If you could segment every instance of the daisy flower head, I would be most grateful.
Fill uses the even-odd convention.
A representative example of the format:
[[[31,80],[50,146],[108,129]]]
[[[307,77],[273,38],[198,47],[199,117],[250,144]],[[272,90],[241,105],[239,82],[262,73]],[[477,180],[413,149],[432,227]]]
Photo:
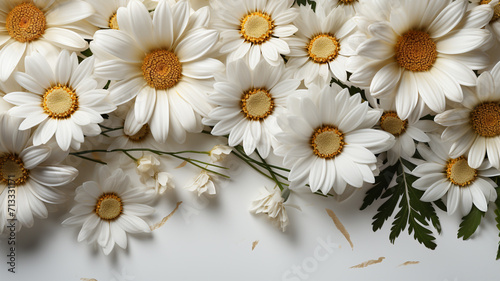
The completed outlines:
[[[4,231],[8,219],[16,218],[20,226],[31,227],[34,223],[34,217],[41,218],[47,218],[48,212],[45,204],[61,204],[64,200],[64,194],[60,191],[59,187],[72,182],[79,173],[76,169],[69,166],[61,165],[57,159],[62,159],[61,151],[53,150],[47,146],[30,146],[30,130],[19,131],[18,128],[22,120],[0,113],[0,234]]]
[[[477,14],[481,14],[482,18],[486,21],[486,28],[491,31],[494,36],[497,40],[500,40],[500,4],[498,0],[473,0],[470,4],[471,10]]]
[[[420,178],[413,183],[413,187],[425,191],[420,200],[430,202],[441,199],[447,193],[447,210],[448,214],[453,214],[459,209],[463,216],[469,213],[473,205],[483,212],[486,212],[488,202],[496,201],[497,195],[495,188],[498,185],[488,177],[500,176],[500,171],[496,169],[486,160],[477,168],[469,167],[466,155],[461,155],[457,157],[451,156],[448,152],[450,147],[447,143],[442,141],[439,135],[430,134],[431,141],[429,143],[430,147],[422,143],[418,145],[418,150],[420,154],[427,162],[419,165],[414,169],[412,173]]]
[[[9,110],[9,115],[25,119],[20,125],[19,129],[24,130],[36,127],[33,137],[34,145],[46,144],[54,135],[60,148],[66,151],[71,147],[77,150],[84,141],[84,134],[90,136],[97,135],[102,131],[97,124],[103,121],[101,114],[112,112],[116,107],[110,102],[108,90],[97,88],[98,84],[93,77],[93,71],[94,57],[88,58],[79,63],[76,55],[65,50],[60,53],[53,67],[41,54],[36,53],[26,58],[25,64],[26,72],[17,72],[14,76],[15,80],[28,92],[11,92],[3,98],[16,106]]]
[[[93,6],[96,12],[86,20],[93,25],[99,28],[104,29],[119,29],[117,18],[117,11],[119,7],[126,7],[129,1],[138,1],[136,0],[109,0],[105,1],[97,0],[85,0]],[[138,0],[144,3],[149,10],[153,10],[158,3],[152,0]],[[175,0],[168,0],[171,2],[175,2]]]
[[[150,215],[154,212],[154,208],[148,205],[154,198],[155,194],[154,190],[148,190],[138,187],[131,187],[129,177],[120,169],[112,170],[106,166],[99,169],[97,181],[87,181],[77,188],[75,198],[76,204],[69,212],[73,215],[62,222],[61,224],[71,226],[79,226],[81,229],[77,238],[79,242],[86,240],[89,243],[96,243],[102,248],[105,255],[107,255],[113,250],[115,243],[124,250],[127,246],[127,233],[141,233],[150,232],[150,228],[144,218]]]
[[[355,30],[356,25],[352,18],[347,16],[344,10],[337,8],[329,10],[323,9],[321,5],[317,5],[315,13],[308,5],[299,7],[299,15],[293,23],[301,28],[293,37],[287,38],[290,48],[289,59],[286,65],[289,70],[294,73],[294,77],[303,80],[306,86],[314,83],[320,86],[320,87],[330,83],[332,76],[343,82],[347,81],[346,64],[348,56],[356,54],[348,43],[348,37]]]
[[[270,219],[284,232],[289,222],[288,216],[284,204],[284,200],[278,187],[270,191],[266,188],[262,188],[258,197],[251,203],[250,212],[256,214],[262,213],[267,214]]]
[[[245,0],[233,1],[224,1],[223,5],[218,5],[218,9],[215,12],[216,17],[213,22],[213,26],[221,32],[221,47],[220,52],[224,54],[228,54],[228,63],[246,57],[249,62],[250,67],[254,69],[262,57],[271,65],[276,66],[282,61],[281,55],[287,55],[290,51],[288,44],[284,39],[294,34],[298,29],[291,23],[298,14],[296,8],[291,8],[294,0]]]
[[[446,127],[442,134],[443,141],[452,143],[450,150],[451,157],[457,157],[461,155],[467,154],[468,165],[476,169],[482,164],[486,155],[493,166],[500,170],[500,79],[500,63],[497,63],[491,72],[485,71],[478,78],[476,88],[464,88],[465,98],[461,104],[456,104],[454,108],[446,111],[435,116],[435,122]]]
[[[113,102],[118,106],[132,100],[134,104],[127,118],[135,118],[134,122],[125,122],[125,131],[134,135],[142,127],[136,126],[132,128],[129,124],[148,124],[154,139],[163,143],[170,135],[179,143],[185,142],[186,132],[198,132],[202,131],[201,117],[207,115],[211,109],[207,93],[212,90],[211,80],[215,72],[221,70],[223,65],[220,61],[206,56],[218,40],[217,31],[204,28],[207,13],[196,13],[190,16],[190,7],[187,1],[180,1],[171,6],[168,1],[160,1],[152,17],[144,4],[138,1],[130,1],[126,8],[122,7],[118,9],[117,18],[119,30],[109,29],[97,31],[91,44],[91,49],[97,58],[95,69],[96,75],[103,78],[116,81],[109,89]]]
[[[22,68],[25,57],[36,52],[55,58],[62,49],[78,52],[88,48],[88,44],[83,38],[89,38],[92,32],[88,27],[84,20],[95,12],[92,6],[86,2],[79,0],[64,1],[42,0],[37,1],[15,0],[0,1],[0,54],[0,80],[4,81],[8,79],[16,68]]]
[[[309,183],[312,193],[320,190],[325,195],[333,188],[337,194],[342,194],[347,185],[359,188],[364,182],[373,183],[377,160],[374,153],[384,152],[394,144],[394,136],[384,131],[372,129],[381,117],[382,111],[369,108],[367,101],[362,103],[361,96],[357,94],[350,96],[347,89],[342,90],[338,87],[324,87],[320,89],[314,86],[308,89],[307,95],[289,98],[288,111],[278,119],[278,123],[284,132],[276,134],[279,144],[275,150],[276,155],[284,156],[284,165],[291,170],[289,176],[292,186],[303,186]]]
[[[227,80],[217,82],[214,86],[215,92],[210,95],[210,100],[218,105],[203,122],[208,125],[215,125],[212,130],[212,135],[229,135],[228,142],[229,146],[235,146],[242,143],[245,153],[249,155],[256,149],[264,158],[268,156],[275,141],[273,134],[279,130],[276,121],[276,116],[284,111],[287,97],[295,93],[300,84],[300,80],[284,78],[284,66],[281,64],[276,67],[271,66],[264,61],[259,62],[253,71],[245,61],[241,60],[229,64],[227,68]]]
[[[360,29],[367,37],[357,48],[357,55],[351,57],[348,63],[348,69],[352,74],[349,81],[362,87],[369,87],[371,95],[376,98],[394,100],[398,115],[405,120],[419,103],[423,102],[433,111],[439,113],[445,111],[446,99],[455,102],[461,102],[463,98],[462,86],[474,86],[477,78],[472,70],[487,67],[488,61],[480,48],[489,41],[491,34],[482,28],[485,22],[467,11],[468,2],[464,0],[423,0],[419,1],[401,0],[391,4],[390,19],[377,21]]]
[[[439,127],[431,120],[421,120],[419,116],[422,116],[421,111],[416,110],[411,113],[408,119],[401,119],[397,113],[394,104],[388,104],[383,101],[377,107],[384,110],[377,127],[393,135],[395,139],[395,143],[387,152],[388,165],[393,165],[401,158],[408,159],[415,154],[415,141],[420,142],[427,142],[430,140],[426,133],[436,130]]]
[[[356,10],[359,9],[360,4],[360,0],[319,0],[315,2],[317,3],[316,8],[320,5],[324,6],[326,8],[332,10],[330,9],[338,8],[344,11],[348,16],[352,17],[356,15]]]

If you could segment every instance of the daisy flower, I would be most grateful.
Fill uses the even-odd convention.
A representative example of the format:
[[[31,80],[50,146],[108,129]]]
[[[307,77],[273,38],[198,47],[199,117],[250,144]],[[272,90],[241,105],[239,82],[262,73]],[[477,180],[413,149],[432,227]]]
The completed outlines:
[[[360,94],[350,96],[347,89],[342,90],[338,87],[331,87],[326,86],[321,89],[314,87],[309,88],[307,95],[300,97],[290,97],[287,114],[280,116],[278,123],[284,131],[276,135],[280,144],[275,150],[276,155],[284,156],[283,164],[290,169],[289,179],[294,186],[302,186],[308,183],[312,192],[320,191],[326,195],[332,187],[337,194],[342,194],[348,184],[354,187],[361,187],[364,182],[373,183],[377,160],[374,154],[385,151],[393,145],[394,136],[384,131],[371,129],[379,120],[382,112],[370,108],[367,102],[362,103]]]
[[[419,1],[403,0],[392,5],[389,19],[369,24],[366,28],[358,27],[369,37],[357,47],[357,55],[351,57],[348,63],[348,70],[353,73],[349,81],[363,87],[369,87],[372,97],[394,100],[398,115],[406,120],[419,102],[423,102],[433,111],[439,113],[445,111],[446,99],[455,102],[461,102],[463,98],[462,86],[474,86],[476,81],[473,69],[481,69],[488,65],[481,47],[490,40],[490,33],[483,29],[484,20],[467,12],[468,1],[464,0],[453,1],[449,0],[423,0]]]
[[[500,79],[500,63],[497,63],[491,72],[484,71],[478,78],[476,88],[464,88],[465,98],[461,104],[456,104],[454,108],[446,111],[435,116],[435,122],[446,127],[442,135],[443,141],[452,143],[450,150],[450,156],[455,158],[459,156],[467,153],[468,165],[475,169],[481,165],[486,155],[493,166],[500,170]]]
[[[286,98],[295,93],[300,84],[300,80],[283,78],[284,68],[282,64],[274,68],[262,60],[252,71],[244,61],[229,63],[227,71],[227,80],[218,82],[214,85],[215,93],[210,95],[210,99],[213,103],[218,105],[203,122],[208,125],[215,125],[212,130],[212,135],[229,135],[228,142],[229,146],[235,146],[242,143],[245,153],[249,155],[256,149],[265,158],[269,155],[272,145],[275,141],[273,135],[278,129],[276,121],[276,116],[283,111],[286,104]]]
[[[119,29],[117,18],[117,11],[119,7],[126,7],[131,0],[109,0],[105,1],[97,0],[84,0],[93,6],[96,12],[86,20],[95,26],[102,29]],[[158,3],[152,0],[138,0],[144,3],[149,10],[153,10]],[[175,0],[170,0],[170,2],[175,2]]]
[[[33,141],[34,145],[46,144],[54,135],[60,148],[66,151],[71,147],[78,150],[84,139],[84,135],[98,135],[101,131],[98,124],[104,120],[100,115],[108,113],[117,108],[109,102],[108,91],[97,87],[97,82],[92,78],[94,58],[87,58],[78,65],[78,59],[75,53],[71,54],[65,50],[60,53],[54,67],[40,54],[36,53],[26,59],[26,73],[18,72],[14,75],[17,82],[29,92],[15,92],[7,94],[3,99],[17,106],[9,110],[10,115],[24,119],[19,128],[21,131],[38,126],[34,132]]]
[[[287,42],[283,39],[289,37],[295,33],[298,29],[291,23],[298,14],[296,8],[289,8],[293,5],[293,0],[243,0],[239,1],[224,1],[223,5],[219,5],[214,10],[216,17],[213,22],[213,26],[221,32],[221,47],[220,52],[224,54],[228,54],[228,62],[239,60],[246,56],[248,57],[250,67],[254,69],[262,57],[271,65],[276,66],[282,61],[281,55],[285,55],[289,53],[290,49]],[[220,2],[216,1],[215,5]]]
[[[78,236],[78,242],[85,240],[89,243],[96,243],[102,248],[105,255],[107,255],[113,250],[115,243],[124,250],[127,246],[127,233],[139,233],[150,232],[150,227],[143,218],[154,212],[154,208],[148,205],[153,199],[155,194],[153,190],[148,190],[130,185],[130,180],[121,169],[111,170],[106,166],[99,169],[97,182],[93,181],[87,181],[76,189],[75,201],[78,203],[69,211],[73,215],[62,222],[63,225],[76,226],[82,226]]]
[[[348,35],[352,33],[356,26],[353,20],[348,17],[344,11],[338,8],[331,10],[322,9],[322,5],[318,5],[315,12],[308,6],[299,6],[299,16],[295,19],[294,24],[300,27],[299,31],[292,37],[286,40],[290,46],[289,59],[287,63],[287,68],[294,73],[294,77],[304,81],[305,85],[308,86],[313,83],[319,85],[320,87],[330,83],[332,76],[344,82],[347,80],[346,65],[347,57],[356,53],[348,44]]]
[[[118,80],[109,89],[111,98],[117,106],[133,100],[134,104],[127,118],[135,118],[134,122],[125,122],[125,131],[132,135],[140,131],[140,126],[131,127],[127,124],[148,124],[152,134],[157,142],[165,142],[168,136],[172,136],[179,143],[185,142],[186,132],[198,132],[202,131],[201,116],[206,116],[211,109],[207,94],[212,88],[211,77],[223,66],[221,62],[206,56],[218,39],[218,32],[204,28],[206,14],[194,14],[190,18],[190,7],[186,1],[180,1],[172,6],[166,1],[160,1],[152,17],[144,4],[138,1],[130,1],[127,8],[119,7],[117,15],[119,30],[110,29],[97,31],[91,44],[91,48],[98,61],[95,67],[96,75],[109,80]]]
[[[487,29],[492,32],[497,40],[500,40],[500,4],[498,0],[473,0],[470,4],[472,11],[478,14],[482,14],[482,18],[486,21],[485,24]]]
[[[42,0],[36,1],[14,0],[0,1],[0,66],[0,80],[4,81],[8,79],[13,72],[18,66],[22,67],[25,57],[34,53],[38,52],[47,57],[55,58],[62,49],[78,52],[87,49],[88,45],[84,38],[90,38],[92,32],[83,20],[93,14],[94,10],[90,4],[79,0],[64,1]]]
[[[284,232],[289,222],[288,217],[284,204],[284,200],[281,195],[281,191],[277,188],[274,188],[271,192],[267,188],[263,188],[260,192],[259,196],[251,203],[250,212],[256,214],[261,214],[259,213],[267,214],[270,219]]]
[[[469,166],[467,161],[467,157],[463,155],[456,157],[450,156],[448,152],[450,147],[437,136],[433,134],[431,134],[430,148],[423,144],[418,144],[418,151],[427,162],[419,165],[414,169],[412,173],[420,178],[413,183],[413,187],[425,191],[420,200],[430,202],[440,199],[447,193],[447,210],[448,214],[453,214],[459,207],[463,216],[469,213],[473,204],[482,212],[486,212],[488,202],[496,201],[497,195],[495,188],[498,185],[488,177],[491,177],[500,175],[500,171],[492,167],[490,163],[486,160],[476,169]]]
[[[19,223],[19,227],[31,227],[34,223],[34,217],[47,218],[48,212],[45,204],[61,204],[64,200],[64,196],[58,188],[73,181],[79,173],[74,167],[60,165],[58,159],[63,159],[62,152],[54,150],[47,146],[30,146],[29,142],[30,136],[30,130],[22,131],[17,130],[22,120],[0,113],[0,233],[2,233],[9,218],[15,217]],[[11,179],[14,189],[7,186]],[[14,212],[8,210],[14,208]]]
[[[360,4],[360,0],[317,0],[316,3],[317,3],[316,8],[317,10],[318,4],[330,9],[338,8],[344,11],[346,15],[352,17],[356,15],[356,12],[359,8]]]
[[[378,107],[384,109],[384,111],[380,119],[377,127],[391,134],[395,137],[395,143],[387,152],[388,165],[393,165],[401,158],[408,159],[415,154],[415,141],[420,142],[427,142],[430,140],[426,133],[435,130],[438,126],[431,120],[421,120],[419,119],[422,114],[416,110],[411,113],[408,119],[401,119],[398,115],[393,104],[389,105],[382,101]]]

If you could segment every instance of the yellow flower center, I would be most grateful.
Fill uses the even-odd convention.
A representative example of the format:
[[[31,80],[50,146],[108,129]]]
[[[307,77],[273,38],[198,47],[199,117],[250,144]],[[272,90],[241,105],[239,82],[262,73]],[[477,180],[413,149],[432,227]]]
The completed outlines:
[[[26,3],[22,3],[16,6],[7,14],[6,21],[6,28],[10,36],[16,40],[20,42],[29,42],[37,39],[43,35],[46,28],[46,19],[44,13],[37,7],[32,3],[28,2]]]
[[[340,44],[334,36],[326,34],[321,34],[314,37],[310,42],[307,47],[308,55],[314,62],[319,63],[325,63],[333,61],[338,55],[340,48]]]
[[[58,85],[51,88],[46,91],[42,98],[42,105],[45,113],[50,117],[54,119],[65,119],[70,117],[78,108],[78,98],[75,92],[69,87],[58,84]]]
[[[109,22],[108,24],[109,28],[119,30],[119,28],[117,20],[117,14],[115,13],[109,18]]]
[[[355,1],[356,2],[359,0],[338,0],[338,3],[344,5],[353,5]]]
[[[392,111],[387,111],[389,112],[384,112],[380,119],[380,125],[383,130],[388,132],[392,134],[397,137],[405,132],[407,128],[408,122],[407,120],[402,120],[398,117],[397,113]]]
[[[269,40],[273,32],[274,26],[275,28],[274,22],[268,14],[259,12],[254,12],[247,15],[241,20],[240,29],[240,34],[242,35],[246,42],[256,44],[261,44]]]
[[[101,219],[109,221],[115,220],[117,218],[122,214],[123,210],[123,204],[121,198],[114,193],[104,193],[98,198],[95,208],[95,212]]]
[[[0,157],[0,181],[8,185],[9,179],[13,181],[17,187],[18,186],[23,184],[27,181],[29,174],[29,170],[25,169],[23,161],[17,155],[13,154],[7,154]]]
[[[474,109],[470,114],[470,119],[473,130],[479,135],[485,137],[494,137],[500,135],[500,104],[496,102],[488,102],[477,105]]]
[[[342,152],[343,147],[346,143],[344,141],[344,134],[334,126],[325,125],[315,130],[312,135],[310,143],[313,149],[314,154],[319,157],[327,159],[331,159]]]
[[[467,160],[463,155],[459,157],[454,159],[448,159],[446,166],[446,175],[449,181],[456,185],[463,187],[467,186],[473,182],[478,176],[477,170],[472,168],[468,165]]]
[[[250,120],[257,121],[263,120],[273,112],[274,107],[274,103],[273,99],[271,95],[267,90],[259,88],[260,89],[252,89],[244,93],[241,101],[241,105],[242,111],[246,118]]]
[[[432,67],[436,60],[437,56],[437,49],[436,44],[430,37],[428,33],[416,30],[411,30],[400,36],[395,46],[396,60],[400,66],[408,70],[416,72],[428,71]]]
[[[150,130],[148,124],[146,124],[141,127],[141,128],[136,134],[132,135],[126,135],[130,141],[131,140],[133,142],[140,142],[146,138],[150,132]]]
[[[155,50],[146,55],[141,68],[143,72],[143,77],[151,87],[161,90],[171,88],[178,83],[182,76],[182,66],[177,56],[173,52],[161,49]]]

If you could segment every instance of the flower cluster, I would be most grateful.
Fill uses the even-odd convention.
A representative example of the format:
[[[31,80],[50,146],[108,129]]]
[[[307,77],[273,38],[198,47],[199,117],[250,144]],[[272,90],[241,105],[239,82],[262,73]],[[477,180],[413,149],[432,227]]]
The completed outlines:
[[[33,217],[46,218],[48,214],[45,204],[60,204],[64,196],[57,187],[70,184],[79,172],[67,159],[89,160],[100,166],[114,161],[120,168],[99,168],[96,176],[82,175],[82,184],[76,189],[75,204],[64,224],[82,227],[77,240],[97,244],[109,255],[116,244],[124,249],[127,245],[126,233],[150,232],[146,218],[154,212],[154,199],[179,182],[174,173],[165,171],[169,161],[182,161],[176,168],[189,164],[197,173],[184,189],[203,195],[216,195],[216,178],[226,177],[231,170],[224,166],[226,156],[236,157],[272,181],[274,188],[264,192],[252,203],[251,212],[266,214],[284,231],[289,221],[285,206],[294,189],[305,189],[322,196],[344,196],[369,185],[362,209],[381,199],[385,201],[374,220],[374,229],[379,229],[402,200],[390,236],[397,236],[408,225],[418,241],[430,248],[435,248],[430,224],[441,230],[434,207],[465,216],[462,225],[478,227],[469,212],[488,212],[488,203],[497,200],[496,182],[500,173],[500,57],[495,52],[500,43],[500,5],[498,0],[344,0],[340,1],[244,0],[213,0],[195,11],[188,0],[138,0],[110,1],[82,0],[36,1],[14,0],[0,2],[0,98],[0,234],[10,218],[17,218],[22,226],[33,226]],[[227,142],[208,151],[194,151],[185,140],[195,134]],[[131,184],[122,169],[134,163],[140,184]],[[11,185],[18,199],[13,210],[9,211]],[[123,155],[119,162],[109,155]],[[209,160],[201,160],[194,156],[208,156]]]

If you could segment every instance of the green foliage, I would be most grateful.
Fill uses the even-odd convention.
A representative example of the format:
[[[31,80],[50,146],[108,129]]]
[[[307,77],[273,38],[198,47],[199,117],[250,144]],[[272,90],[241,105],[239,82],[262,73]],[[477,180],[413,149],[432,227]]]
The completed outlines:
[[[304,5],[305,6],[307,4],[311,5],[311,9],[312,7],[313,11],[315,11],[316,5],[316,1],[314,0],[295,0],[295,4],[296,2],[300,7],[300,5]]]
[[[436,245],[433,233],[430,229],[430,223],[440,234],[441,228],[439,220],[432,203],[428,202],[424,202],[420,200],[423,192],[412,187],[413,182],[418,179],[407,171],[415,166],[402,158],[398,163],[384,170],[381,175],[376,178],[376,184],[367,192],[361,210],[370,205],[377,199],[387,199],[377,210],[376,214],[373,218],[372,226],[374,231],[381,229],[384,223],[390,218],[397,208],[399,209],[394,218],[389,237],[391,243],[394,243],[397,237],[408,227],[408,233],[413,235],[418,242],[431,249],[435,249]],[[395,175],[396,177],[396,185],[389,187],[389,184]]]
[[[457,238],[463,238],[463,240],[466,240],[471,237],[472,234],[474,234],[481,222],[482,218],[486,214],[483,212],[476,208],[478,207],[473,206],[470,212],[470,213],[463,217],[457,234]]]

